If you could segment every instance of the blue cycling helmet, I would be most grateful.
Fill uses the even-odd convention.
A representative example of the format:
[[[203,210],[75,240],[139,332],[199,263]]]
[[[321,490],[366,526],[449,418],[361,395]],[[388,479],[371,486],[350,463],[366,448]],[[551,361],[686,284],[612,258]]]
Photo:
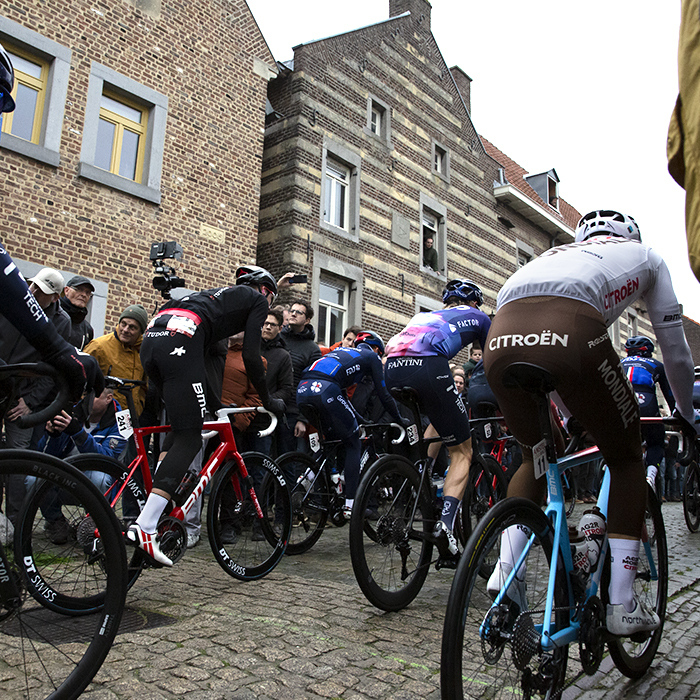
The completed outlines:
[[[475,301],[477,306],[483,305],[483,294],[480,288],[473,282],[467,279],[453,279],[447,283],[442,295],[443,303],[447,303],[448,299],[455,298],[464,302]]]
[[[625,348],[627,351],[628,356],[634,356],[651,357],[655,347],[653,341],[649,338],[645,336],[636,336],[628,338],[625,344]]]
[[[8,54],[0,43],[0,115],[4,112],[12,112],[15,108],[15,102],[11,95],[14,84],[14,70]]]
[[[367,330],[361,330],[356,336],[353,346],[357,348],[360,344],[365,344],[371,347],[379,350],[379,354],[381,357],[384,353],[385,348],[384,343],[380,336],[375,332]]]
[[[642,241],[639,228],[635,220],[631,217],[612,210],[597,210],[584,215],[579,221],[575,233],[575,242],[581,242],[595,235],[616,236],[638,241]]]

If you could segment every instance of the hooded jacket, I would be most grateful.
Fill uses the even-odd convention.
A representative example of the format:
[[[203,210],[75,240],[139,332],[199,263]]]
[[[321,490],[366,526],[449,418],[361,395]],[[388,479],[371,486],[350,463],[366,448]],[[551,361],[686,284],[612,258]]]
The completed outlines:
[[[308,366],[321,357],[321,351],[315,340],[315,329],[308,323],[301,332],[295,332],[288,326],[281,330],[281,334],[291,357],[293,372],[293,380],[294,394],[304,371]],[[296,403],[296,397],[287,404],[287,413],[305,422],[304,418],[300,416]]]
[[[261,340],[261,353],[267,362],[266,382],[271,397],[282,399],[287,406],[294,401],[295,393],[294,377],[291,356],[280,333],[269,341]]]

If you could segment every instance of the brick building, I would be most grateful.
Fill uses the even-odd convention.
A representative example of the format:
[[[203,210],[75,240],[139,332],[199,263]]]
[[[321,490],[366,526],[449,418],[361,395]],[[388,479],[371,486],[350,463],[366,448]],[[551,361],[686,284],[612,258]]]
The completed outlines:
[[[390,0],[388,21],[295,47],[293,60],[280,64],[280,74],[270,82],[268,93],[272,108],[265,134],[258,261],[278,273],[290,270],[309,274],[308,287],[295,290],[313,300],[319,342],[331,343],[351,323],[369,326],[388,338],[418,310],[437,308],[446,279],[466,276],[478,282],[485,294],[485,311],[493,312],[497,292],[516,267],[556,243],[571,241],[578,213],[559,196],[555,170],[524,180],[525,172],[478,134],[470,115],[470,78],[460,69],[446,66],[430,28],[431,5],[423,0]],[[423,263],[423,242],[431,234],[439,257],[436,271]],[[552,196],[537,194],[541,184]]]
[[[94,279],[93,322],[99,335],[104,320],[109,330],[124,306],[139,301],[151,310],[160,298],[153,288],[149,250],[154,241],[177,240],[186,252],[179,271],[192,289],[215,287],[231,280],[231,272],[239,263],[255,261],[267,82],[277,70],[272,56],[244,0],[192,0],[184,4],[157,0],[86,1],[18,0],[0,7],[0,41],[13,55],[19,86],[18,109],[4,122],[0,153],[0,195],[5,213],[0,224],[0,238],[25,271],[46,265],[64,271],[66,278],[78,273]]]

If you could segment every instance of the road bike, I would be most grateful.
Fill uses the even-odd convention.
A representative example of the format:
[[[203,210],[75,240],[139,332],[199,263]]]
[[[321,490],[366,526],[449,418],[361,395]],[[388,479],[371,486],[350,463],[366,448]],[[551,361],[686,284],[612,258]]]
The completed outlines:
[[[158,524],[162,551],[175,563],[185,555],[188,537],[183,520],[211,481],[207,512],[207,529],[212,552],[224,571],[238,580],[249,581],[263,577],[275,567],[284,554],[291,528],[291,502],[284,475],[274,461],[262,453],[250,452],[242,455],[238,452],[228,416],[233,413],[256,411],[268,413],[261,408],[223,408],[218,411],[216,420],[204,422],[203,439],[220,438],[219,444],[197,474],[187,473]],[[128,466],[100,454],[85,454],[72,458],[72,464],[83,471],[107,474],[111,483],[104,495],[119,519],[119,532],[125,533],[142,508],[152,487],[152,477],[144,437],[169,433],[170,425],[133,428],[137,455]],[[39,543],[27,538],[25,548],[32,547],[35,553],[31,561],[39,587],[56,587],[58,575],[54,568],[45,566]],[[144,568],[159,566],[142,555],[141,549],[129,547],[128,586],[132,586]],[[41,497],[38,493],[29,502],[21,522],[21,531],[34,532],[41,517]],[[76,598],[71,601],[74,614],[100,609],[102,602],[99,596]],[[108,377],[107,384],[119,384],[121,391],[131,386],[131,381]],[[270,413],[271,425],[260,434],[272,432],[277,424],[274,415]]]
[[[329,519],[335,525],[339,527],[346,525],[346,518],[342,511],[345,501],[342,457],[343,441],[327,439],[319,433],[312,433],[310,440],[313,455],[300,452],[287,452],[275,460],[284,473],[290,486],[292,505],[292,530],[286,551],[287,555],[297,555],[309,551],[320,537]],[[359,470],[364,470],[379,458],[378,446],[381,442],[375,433],[395,428],[400,436],[390,441],[395,445],[402,441],[404,432],[402,427],[394,423],[365,423],[359,427],[362,446]],[[315,427],[321,424],[316,415],[312,423]]]
[[[529,500],[509,497],[490,510],[470,537],[452,583],[443,630],[441,665],[442,699],[483,698],[560,698],[562,690],[583,674],[593,675],[601,663],[606,643],[616,667],[629,678],[641,678],[652,662],[662,636],[668,583],[668,567],[666,537],[659,504],[653,489],[648,489],[639,566],[634,586],[637,597],[657,612],[663,624],[655,631],[624,638],[609,636],[605,627],[605,606],[610,573],[607,534],[602,537],[594,557],[585,559],[592,564],[590,573],[574,565],[561,477],[563,471],[600,457],[595,446],[557,460],[549,418],[549,393],[554,390],[554,379],[545,369],[525,363],[515,363],[504,373],[503,384],[518,387],[537,396],[543,440],[533,448],[536,475],[546,476],[549,499],[544,511]],[[513,571],[497,580],[489,592],[488,583],[500,556],[502,535],[512,527],[525,533],[527,543],[522,553],[515,552]],[[606,517],[610,477],[606,468],[597,502],[600,512]],[[568,653],[571,645],[578,645],[578,660]]]
[[[4,449],[0,451],[0,480],[12,475],[33,478],[39,511],[31,529],[26,526],[27,500],[20,511],[13,536],[2,526],[0,540],[0,697],[28,700],[75,700],[89,684],[105,660],[117,633],[124,608],[127,589],[126,554],[117,519],[99,491],[78,469],[57,458],[30,450]],[[7,378],[47,376],[57,379],[52,367],[40,364],[2,365],[0,372],[3,389],[0,393],[0,415],[12,403],[12,394],[5,391]],[[68,526],[68,542],[63,545],[52,545],[41,511],[50,507],[50,501],[59,501]],[[66,387],[59,379],[56,400],[43,411],[18,420],[21,428],[41,424],[58,413],[65,405]],[[83,601],[100,598],[100,611],[91,611]],[[81,617],[65,617],[74,614],[77,604]],[[49,586],[41,572],[53,582]]]
[[[416,447],[418,457],[414,462],[400,455],[386,455],[373,464],[362,476],[353,507],[349,535],[352,566],[358,584],[369,601],[381,610],[394,611],[402,609],[411,603],[420,592],[432,563],[438,568],[455,565],[439,558],[433,560],[433,528],[441,513],[443,500],[438,499],[432,473],[433,463],[427,454],[429,445],[442,439],[424,437],[417,393],[412,389],[391,390],[394,397],[411,408],[415,423],[407,429],[408,442]],[[501,467],[490,457],[474,453],[467,484],[460,509],[455,521],[455,533],[462,546],[471,532],[472,524],[500,499],[506,496],[507,484]]]

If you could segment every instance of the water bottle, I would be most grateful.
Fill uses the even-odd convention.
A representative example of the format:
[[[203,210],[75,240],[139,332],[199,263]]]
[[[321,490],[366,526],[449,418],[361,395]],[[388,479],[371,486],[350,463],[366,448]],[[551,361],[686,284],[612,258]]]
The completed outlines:
[[[308,489],[314,480],[315,474],[311,468],[307,468],[306,472],[301,476],[299,478],[297,482],[304,490]]]
[[[606,528],[605,517],[596,505],[591,509],[585,511],[578,525],[578,533],[586,540],[588,557],[591,571],[595,571],[599,559]]]
[[[182,505],[192,492],[196,483],[197,483],[199,474],[194,471],[187,471],[177,488],[173,497],[174,502],[179,506]]]
[[[579,532],[577,528],[573,526],[569,526],[569,535],[574,568],[576,572],[586,575],[590,572],[590,565],[588,557],[588,545],[586,539]]]
[[[334,471],[331,474],[331,480],[337,494],[340,495],[343,493],[344,480],[342,475]]]

